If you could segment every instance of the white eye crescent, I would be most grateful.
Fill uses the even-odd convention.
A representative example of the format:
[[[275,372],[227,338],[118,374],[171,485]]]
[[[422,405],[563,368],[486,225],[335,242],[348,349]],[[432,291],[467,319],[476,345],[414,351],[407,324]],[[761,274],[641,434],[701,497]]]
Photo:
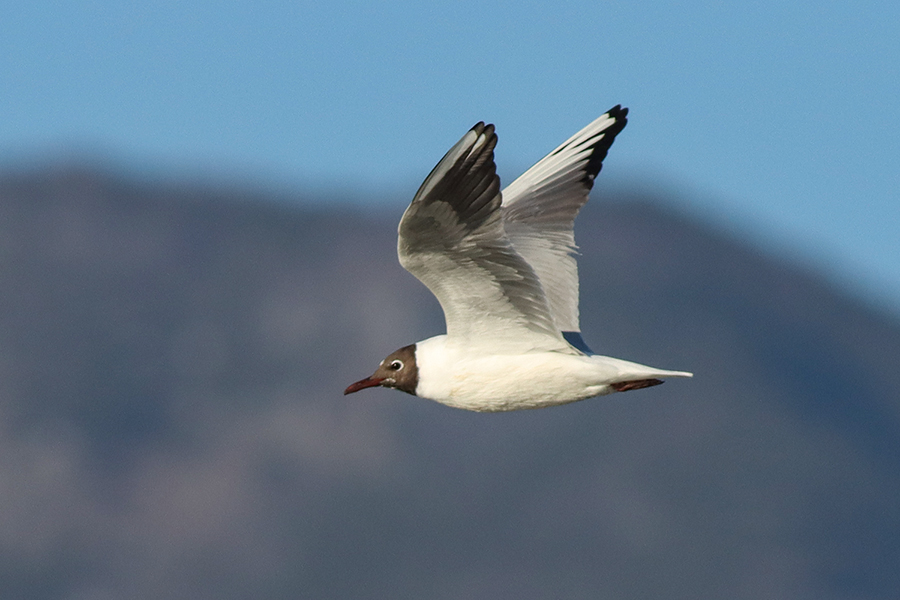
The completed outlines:
[[[394,359],[390,364],[389,367],[392,370],[397,371],[403,368],[404,365],[402,361]]]

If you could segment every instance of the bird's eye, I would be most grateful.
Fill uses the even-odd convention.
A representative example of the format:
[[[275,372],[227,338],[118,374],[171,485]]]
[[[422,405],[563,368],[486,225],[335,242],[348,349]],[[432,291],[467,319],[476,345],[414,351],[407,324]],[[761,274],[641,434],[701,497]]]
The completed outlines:
[[[402,361],[398,360],[395,360],[390,363],[389,368],[392,370],[396,371],[402,369],[404,365]]]

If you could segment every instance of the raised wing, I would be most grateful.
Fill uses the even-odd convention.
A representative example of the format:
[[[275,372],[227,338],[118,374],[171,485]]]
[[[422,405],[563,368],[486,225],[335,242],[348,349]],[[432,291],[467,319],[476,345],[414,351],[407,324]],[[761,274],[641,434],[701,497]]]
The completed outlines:
[[[541,281],[556,328],[566,334],[566,338],[582,350],[587,350],[579,336],[567,334],[579,332],[579,288],[573,227],[576,216],[587,200],[595,179],[616,136],[626,125],[627,108],[616,106],[577,133],[523,174],[503,191],[502,217],[507,234],[515,249],[532,267]]]
[[[533,269],[514,249],[503,228],[500,211],[501,202],[500,187],[493,156],[497,140],[493,126],[478,123],[448,152],[427,177],[404,214],[399,226],[398,253],[401,265],[427,286],[440,302],[445,316],[448,338],[468,344],[486,344],[517,352],[533,349],[571,351],[553,322],[540,282]]]

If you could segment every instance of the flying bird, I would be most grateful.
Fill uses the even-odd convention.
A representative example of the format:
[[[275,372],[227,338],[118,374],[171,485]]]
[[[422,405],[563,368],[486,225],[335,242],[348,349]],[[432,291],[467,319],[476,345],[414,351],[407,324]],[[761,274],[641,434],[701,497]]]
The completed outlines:
[[[579,324],[579,289],[573,228],[575,217],[585,202],[613,141],[626,125],[627,108],[615,106],[547,155],[501,192],[493,152],[498,139],[492,124],[477,123],[447,153],[425,179],[399,223],[398,255],[401,265],[423,283],[438,299],[445,317],[447,333],[401,348],[387,356],[372,375],[346,387],[345,395],[375,386],[391,388],[457,408],[478,411],[504,411],[546,407],[660,384],[666,377],[692,377],[688,372],[663,370],[593,353],[583,341]]]

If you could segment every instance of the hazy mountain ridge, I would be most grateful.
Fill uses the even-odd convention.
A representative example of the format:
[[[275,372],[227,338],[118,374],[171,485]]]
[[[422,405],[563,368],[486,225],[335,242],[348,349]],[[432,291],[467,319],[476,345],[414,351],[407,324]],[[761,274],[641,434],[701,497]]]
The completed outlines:
[[[0,524],[0,588],[4,597],[437,597],[889,598],[900,585],[900,451],[900,325],[842,295],[814,275],[761,257],[751,249],[639,198],[604,198],[602,186],[580,219],[583,331],[596,351],[665,367],[696,371],[696,379],[545,411],[477,416],[383,390],[344,399],[343,386],[369,373],[387,352],[443,329],[438,304],[395,260],[396,224],[403,207],[383,211],[297,207],[260,202],[201,187],[155,186],[77,169],[0,178],[0,453],[0,503],[7,508]]]

